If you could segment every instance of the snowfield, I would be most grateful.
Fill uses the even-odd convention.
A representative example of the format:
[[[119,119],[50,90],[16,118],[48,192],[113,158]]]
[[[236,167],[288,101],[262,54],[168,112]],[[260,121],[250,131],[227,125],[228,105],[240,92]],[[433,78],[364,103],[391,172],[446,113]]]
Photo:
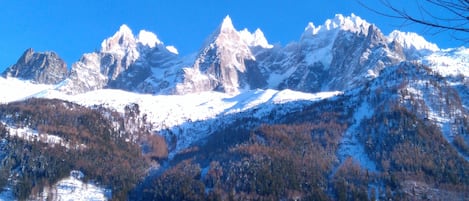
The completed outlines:
[[[8,103],[11,102],[28,98],[30,96],[45,90],[54,88],[56,86],[50,85],[36,84],[32,83],[29,81],[25,81],[14,78],[4,78],[0,76],[0,104]]]
[[[248,112],[246,115],[260,119],[267,115],[278,106],[282,105],[291,104],[283,109],[285,113],[301,109],[304,105],[312,102],[329,98],[342,94],[340,91],[324,92],[313,94],[294,91],[288,89],[280,91],[268,89],[264,90],[248,90],[235,94],[230,94],[212,91],[182,95],[157,95],[133,93],[121,90],[103,89],[75,95],[69,95],[55,89],[62,85],[35,85],[29,82],[11,78],[0,80],[4,82],[0,87],[0,91],[6,91],[10,93],[4,93],[3,103],[22,100],[33,97],[65,100],[89,107],[99,105],[112,109],[123,114],[126,106],[133,103],[138,104],[142,115],[146,114],[148,119],[152,124],[154,132],[159,132],[164,135],[166,130],[178,137],[178,143],[175,152],[187,147],[192,143],[211,134],[211,124],[228,124],[236,119],[227,119],[227,117]],[[49,138],[46,134],[34,134],[34,131],[28,132],[22,130],[17,134],[25,137],[43,135]],[[58,138],[55,143],[65,146]],[[18,94],[12,92],[15,91],[22,91]]]
[[[233,95],[219,92],[205,92],[182,95],[157,95],[139,94],[120,90],[102,89],[82,94],[74,95],[66,95],[55,90],[47,90],[34,96],[42,98],[55,98],[65,100],[86,106],[102,105],[117,111],[123,114],[125,106],[134,103],[138,104],[142,113],[147,114],[150,120],[157,131],[180,125],[188,121],[200,121],[209,119],[219,115],[243,112],[253,108],[258,107],[266,103],[283,104],[288,102],[304,100],[311,101],[315,101],[336,96],[342,92],[326,92],[314,94],[305,93],[288,90],[279,91],[273,90],[252,90]]]

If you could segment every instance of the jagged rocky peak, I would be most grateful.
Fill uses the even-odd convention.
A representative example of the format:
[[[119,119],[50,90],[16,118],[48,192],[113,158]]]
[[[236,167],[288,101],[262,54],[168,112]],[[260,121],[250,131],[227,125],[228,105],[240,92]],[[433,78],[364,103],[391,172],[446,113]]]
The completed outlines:
[[[313,64],[319,62],[326,68],[330,67],[333,57],[333,47],[335,43],[338,43],[350,46],[357,45],[355,44],[351,44],[359,41],[353,41],[366,36],[369,32],[369,28],[371,24],[357,16],[353,14],[349,16],[345,16],[341,14],[336,14],[334,18],[326,20],[323,25],[316,26],[311,22],[306,26],[304,31],[301,36],[299,43],[299,48],[306,59],[306,63]]]
[[[271,48],[272,46],[268,42],[263,33],[260,29],[256,29],[254,33],[252,33],[246,28],[240,31],[237,31],[233,24],[231,19],[229,15],[224,18],[224,19],[217,30],[213,33],[211,37],[208,41],[210,43],[214,43],[219,46],[223,46],[230,45],[229,43],[235,42],[234,46],[235,45],[240,46],[255,47],[259,46],[263,48]]]
[[[234,48],[240,45],[245,45],[239,42],[241,42],[241,37],[237,30],[235,29],[231,19],[230,16],[226,16],[223,21],[218,28],[207,41],[209,46],[211,45],[211,46],[215,45],[219,47],[228,46],[228,45],[233,47]],[[232,42],[236,42],[237,43],[232,43]]]
[[[128,26],[124,24],[125,25],[121,25],[120,29],[111,37],[107,39],[104,40],[101,44],[101,52],[114,52],[125,49],[131,48],[136,46],[136,40],[131,30]]]
[[[224,19],[222,23],[220,25],[219,31],[221,32],[225,32],[236,31],[236,29],[235,29],[230,16],[228,14]]]
[[[104,40],[101,44],[101,49],[95,52],[84,54],[80,60],[72,65],[72,70],[66,83],[59,89],[71,94],[82,93],[98,89],[107,88],[115,88],[134,91],[138,88],[167,88],[168,82],[166,79],[155,79],[149,81],[152,83],[158,83],[164,87],[159,86],[143,87],[140,86],[148,77],[155,76],[153,72],[164,72],[164,74],[156,77],[160,78],[164,75],[175,74],[167,71],[179,62],[177,55],[177,49],[172,46],[164,46],[164,43],[158,39],[157,35],[147,30],[140,30],[136,36],[129,27],[124,23],[114,35]],[[142,90],[146,92],[155,90]]]
[[[361,85],[367,81],[367,79],[379,75],[380,70],[386,66],[394,64],[402,60],[403,56],[389,48],[387,39],[378,28],[357,16],[353,15],[345,17],[339,14],[333,19],[328,20],[322,25],[316,27],[313,23],[309,23],[299,42],[291,45],[297,48],[292,50],[292,55],[296,55],[296,62],[288,61],[287,69],[294,69],[288,66],[292,66],[297,69],[284,81],[280,85],[281,88],[286,87],[301,91],[316,92],[323,90],[347,90]]]
[[[381,45],[386,46],[387,44],[388,43],[386,38],[379,28],[374,25],[371,25],[368,27],[367,38],[371,45]]]
[[[99,72],[109,79],[111,80],[116,79],[119,74],[128,68],[132,64],[140,57],[140,53],[138,49],[138,39],[133,35],[132,31],[128,26],[124,24],[119,29],[113,36],[104,40],[101,45],[101,50],[97,53],[98,57],[91,56],[88,60],[95,58],[100,61],[95,61],[95,63],[99,64]],[[81,60],[86,62],[86,58]],[[145,35],[152,35],[150,34],[142,34]],[[84,55],[85,58],[87,55]]]
[[[68,73],[67,66],[64,60],[59,57],[55,52],[47,51],[49,52],[35,52],[32,48],[28,48],[18,60],[17,63],[11,66],[4,71],[2,75],[5,77],[14,77],[26,80],[30,80],[37,83],[44,84],[56,84],[64,80]]]
[[[236,93],[241,88],[249,88],[250,85],[248,76],[252,76],[251,69],[245,64],[256,60],[254,52],[264,48],[271,48],[272,46],[268,43],[260,29],[256,30],[253,34],[246,29],[241,31],[237,31],[234,26],[230,17],[226,16],[220,25],[206,41],[196,59],[192,68],[185,69],[184,74],[183,83],[178,84],[176,88],[176,92],[181,94],[188,93],[213,90],[231,93]]]
[[[67,82],[61,89],[69,93],[81,93],[106,87],[110,81],[116,80],[121,74],[123,72],[130,68],[134,63],[154,47],[162,43],[155,34],[144,30],[141,30],[137,38],[126,24],[120,26],[119,30],[112,36],[102,41],[100,51],[84,54],[80,60],[72,65],[71,73]]]
[[[308,23],[302,36],[302,38],[307,38],[323,33],[328,33],[331,31],[340,31],[338,30],[348,31],[356,33],[366,33],[368,30],[368,26],[372,25],[358,16],[357,16],[352,13],[350,16],[345,16],[341,14],[336,14],[334,18],[326,20],[323,25],[316,26],[311,22]]]
[[[244,29],[241,31],[240,32],[241,37],[248,46],[252,47],[271,48],[274,46],[270,44],[269,44],[262,31],[258,28],[254,33],[249,32],[249,30],[248,29]]]
[[[122,51],[127,52],[130,50],[132,51],[137,48],[138,45],[145,46],[152,48],[160,44],[163,44],[154,33],[146,30],[140,30],[137,36],[134,35],[132,31],[127,25],[123,24],[115,34],[111,37],[103,41],[101,45],[101,52],[117,52]]]

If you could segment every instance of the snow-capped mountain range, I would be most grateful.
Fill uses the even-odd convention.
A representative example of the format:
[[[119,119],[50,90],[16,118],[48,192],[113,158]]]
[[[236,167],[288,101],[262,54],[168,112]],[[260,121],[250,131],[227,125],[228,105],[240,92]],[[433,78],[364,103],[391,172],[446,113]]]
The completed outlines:
[[[423,120],[432,122],[439,126],[448,141],[453,141],[452,137],[461,133],[459,120],[469,118],[469,49],[463,47],[443,50],[417,34],[394,31],[386,36],[374,25],[355,15],[345,16],[339,14],[319,26],[309,23],[297,41],[282,46],[269,44],[260,28],[252,33],[246,29],[237,31],[228,15],[202,46],[199,52],[190,56],[179,55],[176,47],[166,45],[153,33],[142,30],[136,36],[129,27],[124,25],[112,36],[104,40],[99,51],[84,54],[67,72],[65,63],[53,52],[37,53],[30,49],[0,76],[0,104],[27,99],[32,97],[64,100],[90,107],[100,105],[122,113],[128,104],[137,103],[152,125],[152,130],[163,135],[168,139],[177,139],[170,151],[171,156],[214,133],[219,127],[228,126],[240,118],[252,118],[261,123],[276,121],[286,114],[300,111],[318,101],[334,101],[347,99],[347,103],[339,102],[352,110],[353,121],[344,137],[342,151],[339,155],[355,157],[362,165],[370,170],[375,170],[375,165],[367,158],[355,136],[360,130],[361,122],[372,117],[377,110],[386,108],[387,101],[394,101],[405,107],[415,110],[417,115]]]
[[[469,73],[468,50],[464,48],[442,50],[415,33],[406,33],[395,31],[386,36],[375,26],[355,15],[345,16],[339,14],[318,27],[311,23],[307,25],[298,42],[293,42],[283,47],[270,45],[259,28],[252,34],[246,29],[239,31],[233,26],[231,18],[227,16],[220,25],[206,41],[195,58],[180,56],[175,48],[166,46],[152,33],[142,29],[136,37],[128,26],[124,25],[112,36],[102,42],[100,51],[84,54],[80,60],[72,65],[70,72],[57,85],[46,85],[57,81],[57,76],[49,79],[35,78],[34,75],[47,73],[57,68],[55,63],[38,61],[48,55],[56,56],[52,59],[61,61],[55,53],[33,53],[32,49],[27,50],[17,63],[6,70],[3,74],[5,78],[0,78],[2,95],[0,102],[5,103],[32,97],[56,98],[73,101],[87,106],[104,104],[121,112],[127,103],[139,103],[150,116],[157,131],[173,128],[188,121],[201,121],[232,113],[244,111],[250,108],[268,103],[314,99],[323,92],[337,93],[355,89],[380,76],[380,72],[387,67],[396,65],[409,59],[427,65],[436,72],[446,77],[462,77],[466,82]],[[288,90],[300,91],[291,94]],[[186,138],[185,134],[180,134],[180,138]]]
[[[442,50],[415,33],[404,33],[396,30],[386,36],[375,26],[355,15],[345,16],[339,14],[318,27],[311,23],[307,25],[299,40],[283,46],[270,45],[259,28],[253,34],[246,29],[239,31],[233,26],[231,19],[228,15],[220,25],[205,42],[197,56],[179,56],[175,47],[164,45],[155,34],[142,29],[136,37],[128,26],[124,25],[112,36],[104,40],[99,51],[85,54],[78,62],[74,63],[68,73],[63,73],[64,65],[54,52],[36,53],[31,49],[27,50],[17,63],[6,70],[3,74],[4,78],[0,78],[2,95],[0,102],[5,103],[32,97],[57,98],[71,101],[86,105],[103,104],[120,111],[128,103],[134,102],[142,104],[148,114],[156,114],[151,116],[157,132],[191,121],[198,121],[210,119],[224,114],[242,111],[252,107],[281,100],[295,101],[304,99],[309,100],[318,93],[332,91],[349,91],[357,88],[378,77],[383,69],[409,60],[427,65],[436,72],[457,82],[467,80],[469,70],[468,49],[462,48]],[[269,97],[258,100],[252,97]],[[291,93],[284,90],[292,90],[300,92]],[[58,61],[58,64],[48,60]],[[56,81],[62,77],[63,81]]]
[[[80,60],[73,64],[67,76],[59,76],[53,81],[51,77],[47,83],[63,78],[57,90],[70,94],[76,94],[106,88],[122,89],[131,92],[170,95],[209,91],[236,93],[244,90],[261,89],[291,89],[307,92],[318,92],[328,90],[346,90],[363,84],[364,77],[377,76],[385,66],[396,64],[409,58],[417,60],[432,53],[440,52],[437,46],[414,33],[393,32],[388,36],[384,36],[377,27],[352,14],[351,16],[336,15],[334,19],[328,20],[322,25],[316,26],[312,23],[308,24],[298,42],[292,42],[284,47],[270,45],[259,28],[252,34],[246,29],[239,31],[233,26],[231,19],[228,15],[220,25],[206,41],[195,57],[178,55],[176,47],[166,46],[152,33],[142,29],[136,37],[128,26],[124,25],[111,37],[103,41],[99,51],[84,54]],[[38,66],[21,60],[2,74],[6,77],[15,77],[28,80],[33,73],[20,69],[16,66],[27,65],[36,71],[45,72],[55,65]],[[22,56],[29,59],[28,54],[33,54],[31,49]],[[45,83],[45,81],[31,79],[39,83]]]

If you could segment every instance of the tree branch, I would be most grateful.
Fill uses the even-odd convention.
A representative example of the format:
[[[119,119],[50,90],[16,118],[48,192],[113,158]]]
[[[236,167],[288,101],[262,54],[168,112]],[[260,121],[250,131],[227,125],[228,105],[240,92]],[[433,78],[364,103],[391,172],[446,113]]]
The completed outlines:
[[[460,32],[469,32],[469,0],[427,0],[417,1],[418,9],[420,16],[415,14],[410,14],[403,8],[398,8],[388,0],[379,0],[383,5],[391,11],[391,13],[387,12],[383,12],[373,8],[371,8],[361,1],[357,0],[360,5],[369,10],[380,15],[387,17],[401,19],[415,23],[421,24],[430,27],[440,29],[453,31]],[[436,15],[436,13],[429,10],[432,6],[437,9],[440,9],[450,15],[446,17],[441,17],[441,15]]]

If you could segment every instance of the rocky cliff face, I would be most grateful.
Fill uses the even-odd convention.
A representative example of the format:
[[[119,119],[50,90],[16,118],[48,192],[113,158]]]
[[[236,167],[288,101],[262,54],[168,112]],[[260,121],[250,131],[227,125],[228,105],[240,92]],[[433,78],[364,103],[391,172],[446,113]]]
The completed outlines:
[[[184,59],[179,58],[175,51],[161,44],[159,44],[151,48],[147,46],[142,52],[144,52],[139,59],[135,62],[126,70],[119,75],[116,79],[111,81],[108,86],[110,88],[125,89],[123,90],[134,91],[141,93],[160,94],[172,94],[177,79],[182,73],[182,67],[189,65],[184,62]]]
[[[204,91],[209,91],[213,90],[230,93],[235,93],[244,88],[252,88],[251,85],[258,86],[258,79],[262,82],[263,78],[259,73],[255,60],[256,47],[263,49],[272,47],[267,42],[263,34],[259,29],[252,33],[246,30],[238,31],[235,29],[229,16],[227,16],[219,27],[207,41],[198,55],[192,67],[184,69],[183,82],[178,84],[176,88],[176,93],[181,94]]]
[[[264,52],[257,60],[267,78],[268,86],[271,88],[286,89],[285,88],[308,92],[315,92],[331,90],[344,90],[356,87],[366,82],[367,78],[376,77],[380,70],[387,66],[397,63],[405,59],[403,54],[389,47],[388,39],[373,25],[354,15],[346,17],[337,14],[334,19],[326,21],[323,25],[316,26],[310,22],[306,28],[299,41],[292,43],[281,49]]]
[[[126,25],[122,25],[119,30],[111,37],[103,41],[100,50],[96,52],[84,54],[80,60],[72,65],[71,73],[65,84],[60,90],[70,93],[80,93],[108,87],[127,89],[133,89],[129,86],[136,86],[151,75],[148,66],[143,67],[138,64],[145,64],[152,61],[151,56],[157,48],[161,48],[162,44],[155,34],[142,29],[137,36],[134,36],[130,28]],[[133,69],[130,69],[133,65],[137,66]],[[123,74],[126,70],[128,74]]]
[[[65,84],[60,90],[65,91],[68,93],[81,93],[106,87],[109,81],[116,79],[120,73],[127,69],[134,62],[139,58],[140,53],[137,49],[137,40],[132,33],[132,32],[126,25],[122,25],[119,30],[111,37],[102,42],[100,51],[91,53],[84,54],[80,60],[72,65],[71,73]]]
[[[32,49],[27,49],[23,54],[17,62],[17,63],[6,69],[2,74],[5,77],[13,77],[32,81],[41,84],[56,84],[62,81],[66,78],[67,74],[67,67],[65,62],[54,52],[36,52]]]

